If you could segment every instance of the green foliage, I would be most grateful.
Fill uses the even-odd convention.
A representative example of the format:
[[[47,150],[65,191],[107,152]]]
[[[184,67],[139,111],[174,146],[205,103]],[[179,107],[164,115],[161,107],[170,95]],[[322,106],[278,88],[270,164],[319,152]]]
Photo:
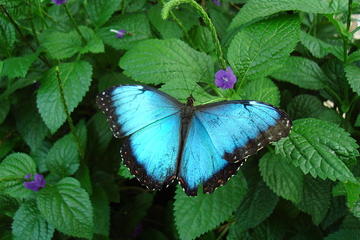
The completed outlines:
[[[14,221],[12,225],[12,231],[14,240],[20,239],[39,240],[51,240],[54,232],[54,227],[48,224],[45,220],[41,215],[34,202],[30,201],[21,205],[21,206],[17,211],[14,217]]]
[[[37,198],[37,206],[42,216],[53,226],[60,231],[71,236],[86,238],[90,239],[93,233],[93,209],[88,195],[85,190],[80,187],[80,183],[76,179],[68,177],[70,178],[64,178],[56,184],[48,187],[41,190]]]
[[[289,82],[302,88],[306,89],[319,90],[324,88],[324,83],[328,79],[319,66],[314,62],[308,59],[300,57],[290,57],[284,62],[282,67],[273,73],[272,72],[272,76],[278,80]],[[296,69],[296,71],[293,70]]]
[[[65,105],[70,114],[80,102],[89,88],[91,83],[92,67],[88,62],[82,61],[78,61],[76,62],[64,63],[49,70],[42,81],[41,86],[37,94],[37,106],[41,116],[45,123],[52,133],[56,132],[61,125],[65,122],[66,118]]]
[[[307,94],[302,94],[293,98],[289,103],[287,107],[287,113],[294,119],[298,119],[306,117],[312,118],[316,118],[333,122],[337,123],[341,123],[341,118],[338,113],[334,110],[325,107],[318,97]]]
[[[289,55],[294,49],[299,39],[300,24],[297,17],[280,17],[277,18],[261,22],[255,25],[251,25],[245,28],[237,34],[231,42],[228,51],[228,59],[231,66],[239,77],[240,83],[244,80],[261,78],[270,74],[280,67]]]
[[[97,27],[101,26],[102,25],[107,22],[114,12],[119,9],[120,5],[121,4],[123,0],[110,0],[112,1],[106,0],[88,0],[86,3],[86,10],[89,15],[89,17],[93,24]]]
[[[244,231],[248,229],[256,226],[270,216],[274,209],[278,201],[278,197],[266,186],[264,182],[260,180],[251,186],[253,188],[249,189],[249,190],[239,206],[235,214],[235,218],[236,222],[234,224],[231,228],[229,234],[229,238],[236,239],[240,237]]]
[[[28,70],[32,64],[36,59],[36,54],[25,55],[27,56],[7,58],[7,59],[3,61],[3,64],[2,71],[0,71],[0,75],[9,77],[7,78],[25,77],[28,71]]]
[[[216,190],[212,195],[202,194],[195,197],[188,197],[179,187],[176,192],[174,207],[175,221],[181,239],[194,239],[204,233],[219,225],[229,218],[245,195],[247,187],[246,181],[240,171],[235,178],[234,176],[224,187]],[[193,211],[195,209],[198,211]]]
[[[269,187],[273,191],[278,195],[285,199],[289,200],[295,203],[299,203],[303,197],[302,193],[304,186],[304,176],[300,169],[297,168],[290,163],[289,163],[280,155],[275,154],[271,153],[268,153],[260,159],[259,169],[260,167],[261,174],[265,182]]]
[[[300,40],[303,45],[310,51],[312,55],[318,58],[322,58],[326,56],[331,53],[332,54],[341,60],[343,59],[343,55],[342,48],[339,46],[333,45],[329,43],[322,41],[322,40],[308,34],[304,32],[300,32]]]
[[[278,12],[284,11],[295,10],[302,11],[310,13],[316,13],[329,14],[344,11],[346,7],[346,1],[338,0],[331,1],[323,0],[316,1],[298,0],[289,0],[285,1],[281,0],[249,0],[247,3],[238,13],[233,19],[230,25],[229,30],[231,30],[255,19],[268,16]]]
[[[211,71],[213,63],[210,58],[206,54],[195,51],[183,42],[178,40],[147,40],[137,45],[125,54],[121,59],[119,65],[124,69],[124,73],[138,81],[141,81],[150,84],[157,84],[164,83],[171,84],[171,82],[181,81],[188,85],[189,90],[196,81],[208,82],[212,77],[212,71]],[[165,64],[167,67],[163,68]]]
[[[7,156],[0,164],[0,190],[2,194],[7,194],[13,197],[18,198],[23,198],[31,192],[23,187],[24,177],[28,174],[34,174],[36,171],[36,166],[33,160],[28,155],[21,153],[14,153]]]
[[[249,83],[245,85],[243,89],[239,89],[239,94],[242,98],[243,99],[247,100],[254,99],[271,104],[275,106],[279,106],[280,102],[280,93],[278,87],[268,78],[261,78],[249,82]]]
[[[112,19],[109,23],[104,25],[103,27],[99,29],[97,33],[102,39],[105,43],[116,49],[131,49],[135,45],[143,40],[150,38],[152,36],[151,34],[149,21],[145,14],[139,13],[135,13],[133,14],[129,14],[121,16],[117,16]],[[117,30],[120,29],[124,29],[133,35],[127,36],[120,40],[115,37],[113,32],[110,32],[111,29]]]
[[[351,172],[342,160],[358,156],[359,152],[357,150],[358,146],[353,138],[350,137],[348,133],[334,124],[316,119],[301,119],[295,121],[291,134],[288,137],[281,140],[276,144],[276,150],[291,161],[291,163],[300,168],[305,174],[309,173],[314,177],[319,177],[323,179],[327,179],[345,181],[351,181],[356,182],[356,180]]]
[[[220,0],[220,7],[211,0],[198,1],[192,0],[87,0],[83,1],[69,0],[60,5],[41,0],[0,0],[0,240],[33,240],[82,238],[89,239],[146,239],[256,240],[305,239],[357,239],[360,234],[360,165],[359,161],[360,113],[360,52],[356,24],[360,0]],[[96,94],[110,87],[122,84],[143,84],[160,89],[185,104],[190,95],[195,99],[194,106],[228,100],[257,100],[276,106],[286,111],[293,123],[290,135],[251,156],[232,179],[209,195],[203,194],[200,186],[197,197],[188,197],[177,184],[177,179],[167,188],[154,193],[141,186],[122,161],[119,151],[125,139],[115,139],[104,116],[96,107]],[[230,66],[238,79],[233,89],[220,89],[214,83],[215,73]],[[24,179],[29,174],[41,174],[47,183],[37,191],[28,189],[24,183],[35,179]],[[116,35],[118,30],[126,30],[123,38]]]
[[[360,95],[360,81],[359,76],[360,72],[360,68],[356,66],[350,65],[349,65],[345,67],[346,76],[349,83],[354,92],[355,92]]]

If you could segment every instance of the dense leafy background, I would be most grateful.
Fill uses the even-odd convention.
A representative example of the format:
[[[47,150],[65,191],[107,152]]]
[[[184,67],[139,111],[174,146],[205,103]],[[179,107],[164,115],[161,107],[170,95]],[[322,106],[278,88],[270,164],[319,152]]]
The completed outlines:
[[[360,54],[355,15],[360,9],[360,0],[222,0],[220,6],[209,0],[194,1],[190,0],[70,0],[62,5],[56,5],[49,0],[0,0],[0,240],[36,240],[81,238],[92,239],[280,239],[360,239],[360,168],[358,147],[360,132]],[[184,102],[191,90],[197,104],[228,99],[249,99],[267,102],[285,109],[293,120],[293,128],[290,135],[253,156],[227,184],[209,195],[203,194],[189,198],[176,184],[159,192],[151,192],[142,187],[121,163],[119,152],[121,141],[113,138],[104,116],[95,107],[95,95],[108,87],[123,83],[142,83],[157,87]],[[239,79],[234,90],[219,90],[214,85],[214,72],[230,65]],[[23,187],[24,175],[40,173],[46,177],[47,186],[36,193]],[[124,29],[129,33],[123,38],[116,38],[111,29]],[[220,42],[214,38],[215,29]]]

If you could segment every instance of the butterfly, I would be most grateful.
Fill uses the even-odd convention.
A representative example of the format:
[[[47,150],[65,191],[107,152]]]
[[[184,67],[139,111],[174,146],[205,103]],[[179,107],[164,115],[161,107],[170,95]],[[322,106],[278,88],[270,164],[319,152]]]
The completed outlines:
[[[124,163],[143,185],[153,190],[157,190],[177,179],[188,196],[197,196],[198,187],[202,184],[204,193],[211,193],[218,187],[226,183],[237,171],[247,158],[271,142],[277,141],[289,134],[291,127],[291,121],[285,112],[271,105],[262,102],[241,100],[224,101],[202,105],[194,106],[194,99],[189,97],[186,104],[181,103],[171,96],[154,88],[143,85],[118,85],[102,92],[97,96],[97,105],[106,115],[115,138],[124,138],[120,153]]]

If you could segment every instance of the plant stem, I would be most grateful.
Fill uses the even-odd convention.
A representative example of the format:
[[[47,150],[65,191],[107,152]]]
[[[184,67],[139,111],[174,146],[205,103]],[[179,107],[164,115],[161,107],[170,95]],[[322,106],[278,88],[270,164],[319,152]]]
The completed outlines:
[[[170,10],[170,14],[172,18],[181,29],[183,32],[186,40],[191,44],[192,44],[192,40],[188,34],[186,29],[184,25],[182,23],[173,12],[174,11]],[[165,4],[164,0],[160,0],[163,6],[164,4],[165,6]]]
[[[218,38],[217,33],[215,27],[206,12],[196,1],[192,0],[173,0],[166,3],[162,11],[162,15],[163,19],[167,18],[172,8],[173,8],[183,3],[187,3],[189,4],[197,10],[199,14],[202,18],[205,23],[209,28],[211,32],[213,40],[215,43],[216,52],[219,60],[220,65],[222,69],[226,69],[227,65],[225,60],[223,56],[223,53],[220,42]]]
[[[76,31],[79,35],[83,44],[86,44],[86,40],[82,34],[76,23],[67,6],[67,4],[63,4],[65,11],[72,23]]]
[[[352,5],[353,0],[348,0],[348,8],[346,24],[346,29],[348,33],[350,28],[351,23]],[[346,64],[348,55],[349,40],[348,40],[347,36],[342,35],[343,40],[344,60],[345,65]]]
[[[82,161],[84,158],[84,151],[79,138],[75,132],[75,128],[71,117],[69,113],[65,98],[64,93],[64,91],[61,80],[59,67],[57,65],[55,70],[56,72],[57,81],[60,92],[60,96],[61,100],[67,120],[71,132],[77,145],[80,158]]]

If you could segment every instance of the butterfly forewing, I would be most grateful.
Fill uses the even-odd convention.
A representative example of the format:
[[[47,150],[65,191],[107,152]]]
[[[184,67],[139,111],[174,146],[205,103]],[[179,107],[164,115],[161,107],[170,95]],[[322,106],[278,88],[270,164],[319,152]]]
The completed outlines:
[[[125,164],[130,170],[143,184],[152,189],[158,189],[164,184],[175,178],[177,157],[179,153],[181,121],[180,114],[180,104],[170,97],[159,91],[148,87],[137,85],[122,85],[110,89],[100,94],[97,99],[97,103],[106,115],[111,125],[115,137],[126,136],[121,150],[121,154]]]

